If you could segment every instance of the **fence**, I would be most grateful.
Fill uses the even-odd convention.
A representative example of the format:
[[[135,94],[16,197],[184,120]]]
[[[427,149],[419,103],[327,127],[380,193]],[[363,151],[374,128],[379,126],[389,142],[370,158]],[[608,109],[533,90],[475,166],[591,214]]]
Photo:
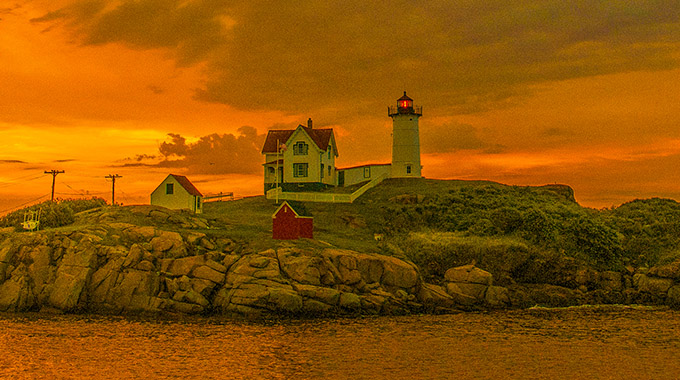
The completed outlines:
[[[383,181],[387,177],[387,173],[383,173],[366,184],[351,194],[328,193],[316,192],[284,192],[279,188],[273,188],[266,192],[266,198],[271,199],[290,200],[316,202],[337,203],[351,203],[362,195],[368,190],[376,186]]]

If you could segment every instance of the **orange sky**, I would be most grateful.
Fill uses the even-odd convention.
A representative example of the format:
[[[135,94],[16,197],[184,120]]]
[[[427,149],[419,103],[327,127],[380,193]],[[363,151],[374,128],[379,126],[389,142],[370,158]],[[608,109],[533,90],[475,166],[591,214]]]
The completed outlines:
[[[581,205],[606,208],[632,199],[656,196],[680,199],[680,3],[656,0],[633,5],[586,0],[573,4],[561,1],[428,1],[426,5],[407,1],[376,4],[354,1],[316,3],[201,0],[35,0],[11,0],[0,5],[0,213],[48,197],[52,178],[44,170],[66,170],[57,177],[56,195],[62,198],[96,195],[110,199],[111,183],[104,178],[111,173],[124,176],[116,182],[116,199],[126,204],[147,203],[149,194],[168,173],[186,174],[205,195],[227,190],[243,196],[262,193],[260,144],[268,129],[296,126],[311,117],[317,126],[334,127],[339,144],[339,167],[371,162],[389,162],[391,121],[385,110],[405,91],[424,109],[420,124],[423,174],[431,178],[487,179],[516,185],[571,184]]]

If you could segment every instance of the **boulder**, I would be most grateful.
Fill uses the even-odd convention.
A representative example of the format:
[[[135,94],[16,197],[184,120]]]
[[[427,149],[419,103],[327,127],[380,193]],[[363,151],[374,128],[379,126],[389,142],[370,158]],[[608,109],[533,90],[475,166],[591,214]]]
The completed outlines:
[[[357,269],[366,283],[375,283],[380,282],[384,273],[384,269],[383,262],[380,257],[378,257],[371,255],[362,255],[364,254],[358,256]]]
[[[183,257],[186,253],[186,247],[180,234],[176,232],[166,231],[158,231],[158,236],[152,238],[150,242],[152,248],[156,253],[163,254],[168,257]]]
[[[303,313],[316,314],[322,314],[327,312],[331,310],[332,306],[322,302],[312,299],[303,299],[302,311]]]
[[[61,265],[57,271],[55,282],[49,287],[51,288],[48,300],[49,305],[61,310],[66,311],[75,309],[78,304],[82,292],[91,274],[92,269],[81,267]]]
[[[358,295],[353,293],[344,292],[340,294],[338,305],[341,307],[352,310],[359,310],[361,307],[361,300]]]
[[[669,289],[667,293],[667,297],[666,301],[668,305],[674,308],[679,309],[680,307],[680,285],[675,285],[670,288]]]
[[[414,288],[418,283],[419,275],[414,265],[390,256],[383,256],[381,258],[383,262],[383,273],[381,282],[384,286],[408,289]]]
[[[493,284],[493,276],[488,272],[474,266],[473,264],[448,269],[445,273],[445,278],[446,282],[480,284],[489,286]]]
[[[680,279],[680,259],[673,262],[665,265],[650,268],[647,275],[661,277],[663,278]]]
[[[277,310],[289,313],[298,313],[302,308],[302,298],[298,293],[291,289],[278,287],[276,288],[271,288],[269,294],[268,302],[273,306],[274,310]]]
[[[322,268],[325,269],[325,264],[322,258],[307,255],[295,256],[291,254],[280,254],[279,255],[280,266],[283,273],[284,274],[291,279],[302,284],[321,285],[321,272]]]
[[[128,253],[122,266],[129,267],[133,267],[141,261],[144,256],[144,251],[142,247],[138,244],[133,244]]]
[[[418,296],[419,301],[427,308],[433,309],[440,308],[446,308],[450,309],[455,308],[457,303],[452,296],[448,294],[446,289],[438,285],[423,283]]]
[[[487,305],[493,308],[502,308],[510,306],[511,302],[509,292],[507,288],[498,286],[489,286],[485,294],[485,301]]]
[[[446,288],[446,292],[450,295],[456,304],[461,305],[468,306],[473,305],[479,303],[480,300],[472,296],[463,293],[462,289],[460,289],[459,284],[451,282],[447,284]]]
[[[490,286],[474,283],[449,283],[451,284],[455,284],[463,295],[469,296],[476,299],[480,301],[484,300],[487,289]]]
[[[106,301],[110,304],[119,307],[124,310],[146,310],[146,305],[148,305],[148,298],[156,296],[159,290],[159,278],[153,273],[131,269],[126,269],[120,273],[117,283],[110,291]]]
[[[623,275],[619,272],[609,271],[605,271],[600,274],[600,288],[609,291],[619,291],[623,289],[623,281],[622,283]]]
[[[0,311],[9,311],[13,312],[18,311],[24,311],[33,306],[34,300],[29,288],[28,279],[24,276],[14,276],[0,285]]]
[[[577,305],[578,301],[576,297],[575,291],[565,287],[547,284],[538,285],[532,286],[528,288],[529,298],[533,304],[550,307],[564,307]]]
[[[206,261],[204,255],[193,256],[185,257],[177,259],[167,259],[161,260],[161,271],[166,272],[173,276],[178,276],[189,275],[196,267],[203,266]]]
[[[663,278],[653,277],[646,275],[640,275],[637,279],[637,287],[640,292],[645,292],[655,294],[664,294],[673,286],[674,282],[672,279],[667,278]]]
[[[598,272],[593,269],[589,268],[583,268],[585,269],[580,269],[576,271],[575,276],[575,281],[578,286],[584,286],[587,288],[591,288],[597,286],[599,282],[600,277]]]
[[[194,277],[201,279],[209,280],[217,284],[223,284],[225,277],[225,273],[218,271],[207,265],[202,265],[193,269],[191,273]]]
[[[309,298],[313,298],[319,301],[329,305],[337,305],[339,301],[340,296],[340,292],[338,290],[330,288],[311,285],[296,285],[294,288],[301,296]]]

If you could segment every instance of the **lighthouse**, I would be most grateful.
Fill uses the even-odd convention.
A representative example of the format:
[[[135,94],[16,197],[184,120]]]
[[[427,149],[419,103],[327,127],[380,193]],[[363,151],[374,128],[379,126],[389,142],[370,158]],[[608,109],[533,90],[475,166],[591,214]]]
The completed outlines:
[[[393,140],[392,151],[391,178],[421,178],[421,172],[418,119],[422,114],[422,107],[413,105],[413,100],[405,94],[397,100],[397,106],[388,106],[388,115],[393,119]]]

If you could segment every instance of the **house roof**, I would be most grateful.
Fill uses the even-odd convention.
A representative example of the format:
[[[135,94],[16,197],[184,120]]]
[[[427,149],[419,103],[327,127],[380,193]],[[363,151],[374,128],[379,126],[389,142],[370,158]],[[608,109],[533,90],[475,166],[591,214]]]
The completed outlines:
[[[185,176],[173,174],[168,175],[174,177],[177,182],[190,194],[196,196],[203,196],[200,192]]]
[[[267,162],[262,166],[270,165],[279,164],[277,165],[281,165],[285,162],[284,161],[283,159],[277,159],[279,160],[275,160],[268,162]]]
[[[279,144],[286,143],[297,129],[302,129],[314,142],[321,151],[326,151],[333,135],[333,128],[310,128],[300,125],[294,130],[270,130],[267,135],[265,142],[263,146],[262,153],[277,153],[277,140]],[[335,152],[337,156],[337,146]]]

